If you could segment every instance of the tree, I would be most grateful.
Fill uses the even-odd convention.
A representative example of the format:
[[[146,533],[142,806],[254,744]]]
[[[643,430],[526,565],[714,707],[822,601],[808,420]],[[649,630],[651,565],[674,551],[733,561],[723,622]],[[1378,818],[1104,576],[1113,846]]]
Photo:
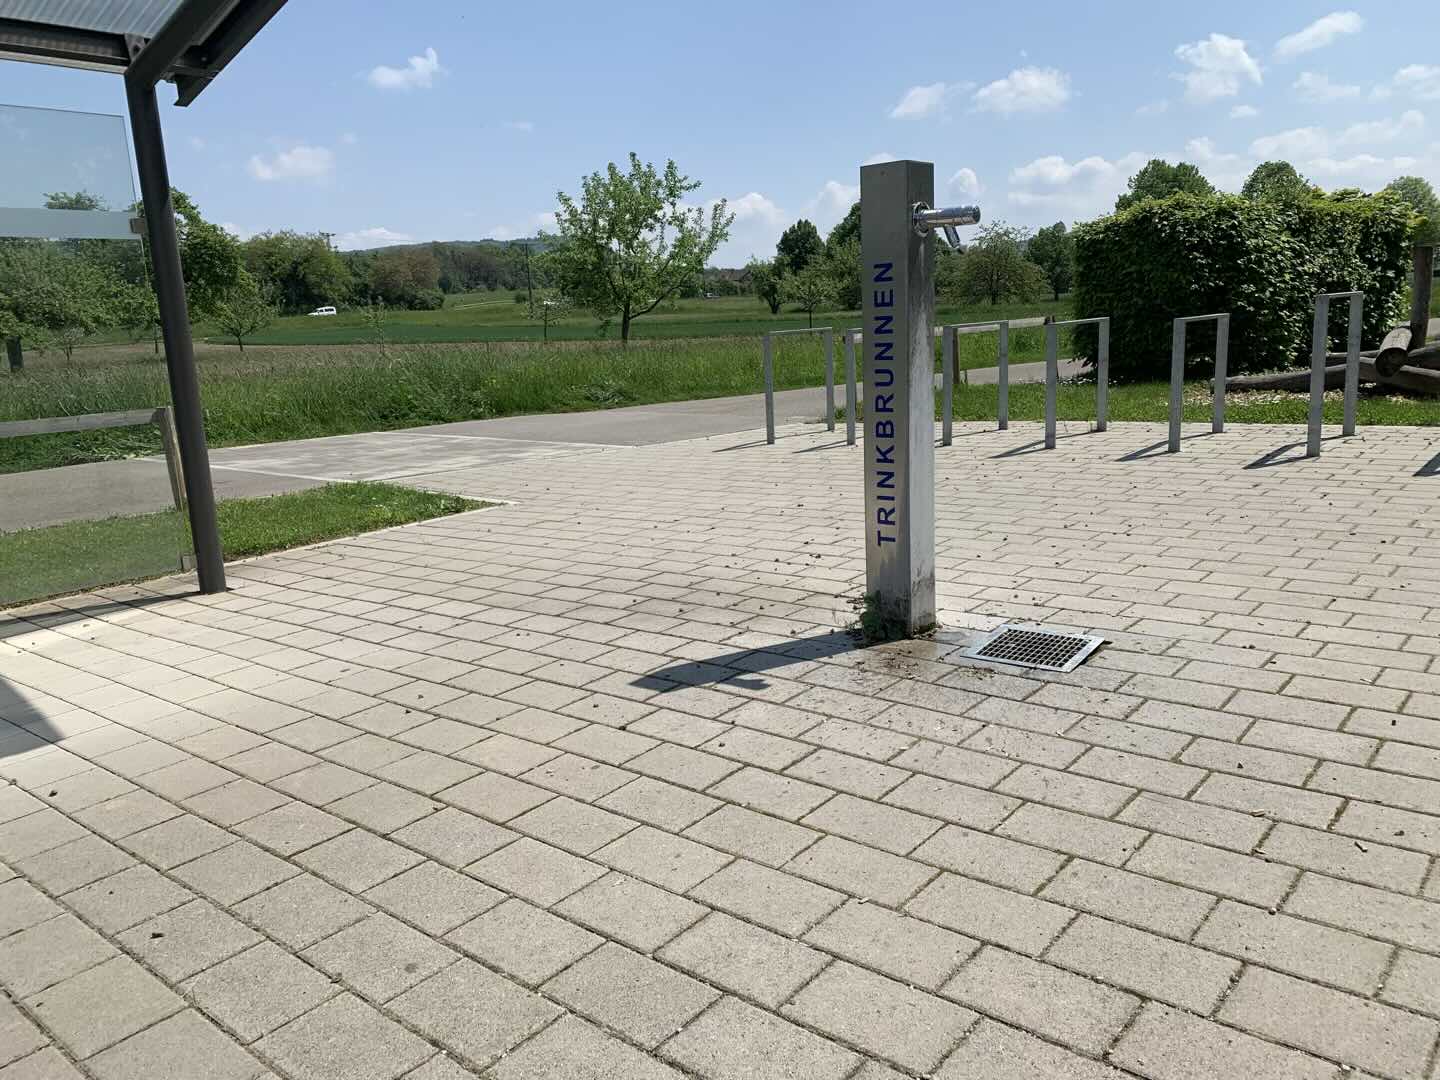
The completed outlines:
[[[1252,171],[1241,189],[1242,196],[1253,201],[1289,201],[1305,197],[1311,194],[1315,188],[1288,162],[1281,160],[1261,162]]]
[[[204,220],[198,207],[184,192],[171,188],[171,199],[175,213],[180,252],[189,308],[192,314],[207,315],[216,301],[238,282],[243,263],[238,240],[219,226]],[[135,212],[142,218],[146,215],[143,203],[136,203]]]
[[[1031,239],[1026,250],[1027,257],[1044,273],[1057,302],[1062,294],[1069,290],[1073,282],[1074,242],[1063,221],[1039,229]]]
[[[1424,219],[1415,233],[1415,243],[1420,244],[1440,244],[1440,200],[1429,182],[1419,176],[1403,176],[1391,182],[1384,190],[1408,204],[1414,214]]]
[[[275,307],[263,293],[259,284],[247,273],[242,271],[240,279],[213,306],[212,317],[222,332],[235,340],[242,354],[244,350],[244,339],[269,325],[276,316]]]
[[[418,310],[433,310],[443,305],[443,296],[439,292],[439,265],[431,250],[425,246],[388,247],[376,255],[370,267],[370,292],[390,306]]]
[[[1003,300],[1032,300],[1042,293],[1047,283],[1045,275],[1037,265],[1025,258],[1024,251],[1028,237],[1024,230],[997,221],[981,228],[977,237],[961,258],[956,278],[955,292],[960,303],[972,303],[987,299],[992,306]]]
[[[7,335],[28,338],[42,347],[56,344],[68,358],[87,336],[114,323],[116,314],[112,304],[120,283],[101,266],[70,254],[52,244],[24,244],[0,246],[0,306],[6,310]]]
[[[777,242],[776,253],[777,263],[785,274],[796,274],[803,270],[822,254],[824,246],[816,228],[808,219],[801,219],[784,231]]]
[[[1122,211],[1143,200],[1164,198],[1179,193],[1187,193],[1199,195],[1214,195],[1216,190],[1195,165],[1185,162],[1173,165],[1160,159],[1152,159],[1135,175],[1129,178],[1127,191],[1117,198],[1116,211]]]
[[[783,302],[782,287],[783,276],[777,268],[777,261],[752,258],[745,268],[745,272],[757,296],[767,304],[772,315],[777,315]]]
[[[845,310],[859,310],[862,303],[861,264],[860,241],[857,234],[836,241],[833,233],[827,245],[822,265],[831,282],[834,301]]]
[[[319,306],[339,303],[351,295],[351,270],[346,260],[330,246],[329,237],[323,233],[303,234],[288,230],[258,234],[246,241],[243,246],[245,268],[262,289],[271,293],[284,311],[294,313],[307,312]]]
[[[861,202],[855,201],[846,215],[831,231],[826,240],[827,247],[853,239],[858,243],[861,238]]]
[[[833,280],[823,265],[817,261],[798,272],[785,277],[782,282],[782,295],[785,301],[796,305],[806,312],[808,325],[813,328],[814,312],[833,297]]]
[[[712,204],[707,224],[705,209],[684,207],[684,198],[701,184],[680,173],[673,159],[668,161],[663,173],[631,152],[627,173],[611,162],[605,171],[584,178],[578,200],[558,191],[557,242],[546,260],[562,293],[606,322],[620,316],[622,343],[628,345],[632,321],[652,311],[698,275],[727,236],[734,217],[722,199]]]

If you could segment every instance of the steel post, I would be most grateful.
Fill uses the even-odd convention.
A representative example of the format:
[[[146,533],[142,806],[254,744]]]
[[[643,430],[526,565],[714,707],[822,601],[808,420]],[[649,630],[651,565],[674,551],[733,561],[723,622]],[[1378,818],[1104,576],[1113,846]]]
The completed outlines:
[[[951,446],[953,441],[953,397],[955,376],[954,371],[958,353],[958,333],[954,326],[946,326],[942,333],[942,446]]]
[[[1046,342],[1045,347],[1045,390],[1044,419],[1045,425],[1044,444],[1046,449],[1056,449],[1056,421],[1058,382],[1058,326],[1054,323],[1047,323],[1045,327]]]
[[[876,631],[887,637],[910,636],[933,627],[935,620],[934,405],[934,242],[930,235],[916,228],[915,207],[934,203],[934,166],[930,163],[904,160],[861,167],[861,188],[865,414],[864,471],[866,558],[866,593]]]
[[[1104,317],[1099,320],[1099,353],[1097,363],[1097,388],[1096,405],[1097,415],[1096,430],[1102,432],[1108,430],[1108,380],[1110,329],[1110,317]]]
[[[825,361],[826,422],[827,431],[834,432],[835,428],[835,366],[833,329],[826,327],[823,332],[823,337]]]
[[[766,333],[763,337],[763,370],[765,401],[766,444],[772,444],[776,441],[774,399],[773,347],[772,334]]]
[[[1168,453],[1179,453],[1181,446],[1182,401],[1184,360],[1187,325],[1186,319],[1176,318],[1173,323],[1169,403],[1169,422]]]
[[[998,356],[998,430],[1007,430],[1009,425],[1009,321],[1003,321],[998,324],[999,337]]]
[[[1359,366],[1363,327],[1363,295],[1354,292],[1350,299],[1346,367],[1344,384],[1342,433],[1346,436],[1355,435],[1359,374]]]
[[[856,445],[857,378],[856,373],[856,333],[847,331],[844,336],[845,363],[846,369],[846,411],[847,445]]]
[[[157,98],[153,83],[126,77],[126,90],[151,258],[153,276],[166,351],[168,373],[187,494],[187,506],[197,560],[198,585],[202,594],[225,591],[225,572],[204,426],[203,407],[194,359],[183,274]]]
[[[1316,457],[1320,456],[1326,371],[1329,299],[1328,294],[1321,294],[1316,299],[1312,338],[1312,359],[1306,457]]]
[[[1220,433],[1224,431],[1225,397],[1226,381],[1228,377],[1228,345],[1230,322],[1229,313],[1218,316],[1216,330],[1215,379],[1212,395],[1212,433]]]

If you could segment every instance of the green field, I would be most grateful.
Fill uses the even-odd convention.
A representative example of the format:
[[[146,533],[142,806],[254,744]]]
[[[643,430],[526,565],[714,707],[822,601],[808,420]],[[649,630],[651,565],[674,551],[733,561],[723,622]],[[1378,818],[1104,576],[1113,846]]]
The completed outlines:
[[[0,534],[0,607],[105,585],[163,575],[178,571],[180,552],[190,548],[187,524],[178,512],[166,512],[73,523]],[[227,500],[217,504],[224,557],[230,560],[479,508],[487,504],[452,496],[375,483],[340,484],[269,498]]]

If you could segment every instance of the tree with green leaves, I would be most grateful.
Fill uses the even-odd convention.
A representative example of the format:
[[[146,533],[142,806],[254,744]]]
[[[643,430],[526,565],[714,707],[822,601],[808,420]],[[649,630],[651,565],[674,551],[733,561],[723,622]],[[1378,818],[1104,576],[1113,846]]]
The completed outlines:
[[[105,268],[47,243],[0,245],[0,306],[6,310],[7,336],[28,339],[40,347],[58,346],[69,360],[75,348],[94,332],[114,324],[116,314],[111,303],[120,285]]]
[[[962,303],[976,303],[987,299],[992,306],[1004,300],[1033,300],[1042,294],[1047,284],[1046,278],[1040,267],[1026,258],[1024,253],[1029,236],[1024,230],[999,220],[981,227],[978,235],[962,256],[955,277],[954,298]]]
[[[1391,182],[1384,190],[1407,204],[1415,216],[1422,219],[1415,233],[1415,244],[1440,244],[1440,202],[1432,185],[1426,179],[1416,176],[1402,176]]]
[[[807,324],[813,328],[814,312],[832,299],[834,282],[826,267],[818,260],[796,273],[788,275],[782,280],[782,294],[784,301],[795,305],[807,313]]]
[[[338,304],[350,295],[352,283],[351,270],[345,259],[331,247],[329,237],[323,233],[302,234],[289,230],[260,233],[243,243],[244,267],[261,287],[271,293],[285,312],[304,313],[324,305]],[[373,256],[365,260],[367,267]]]
[[[1039,229],[1030,240],[1026,250],[1027,257],[1041,269],[1045,276],[1056,301],[1072,287],[1074,275],[1074,242],[1063,221]]]
[[[245,339],[270,325],[276,317],[275,305],[264,294],[261,287],[250,274],[242,271],[240,278],[213,306],[211,317],[225,335],[234,339],[242,354]]]
[[[772,315],[777,315],[783,302],[782,287],[783,275],[778,269],[776,260],[752,258],[745,268],[745,274],[751,287],[759,298],[766,303]]]
[[[1316,189],[1288,161],[1274,160],[1260,163],[1251,172],[1241,189],[1242,196],[1253,201],[1289,202],[1310,196]]]
[[[189,309],[192,316],[208,314],[217,300],[229,289],[237,284],[243,264],[239,241],[221,227],[204,219],[197,205],[184,192],[171,188],[171,198],[175,213],[178,238]],[[136,203],[135,212],[143,219],[145,212],[144,203]]]
[[[439,289],[439,264],[431,250],[423,246],[389,247],[377,253],[369,268],[371,294],[379,298],[390,307],[414,310],[433,310],[443,306],[443,296]]]
[[[1116,211],[1122,211],[1144,200],[1165,198],[1180,193],[1200,195],[1215,195],[1217,190],[1195,165],[1187,162],[1172,164],[1160,159],[1153,159],[1128,180],[1128,190],[1117,198]]]
[[[808,219],[801,219],[783,231],[776,245],[777,263],[784,274],[797,274],[822,255],[824,247],[816,227]]]
[[[682,174],[672,159],[661,172],[631,152],[627,171],[610,162],[606,170],[583,178],[579,198],[558,191],[557,237],[544,260],[562,294],[596,314],[605,325],[618,316],[622,344],[628,345],[633,320],[651,312],[701,273],[716,250],[728,237],[733,218],[722,198],[711,205],[708,220],[704,209],[685,206],[685,198],[701,184]]]
[[[822,264],[832,283],[833,298],[840,307],[846,310],[859,310],[862,302],[861,263],[860,240],[857,234],[835,241],[833,232],[831,242],[827,242]]]
[[[827,247],[854,239],[858,243],[861,238],[861,203],[857,200],[852,205],[843,219],[833,227],[826,239]]]

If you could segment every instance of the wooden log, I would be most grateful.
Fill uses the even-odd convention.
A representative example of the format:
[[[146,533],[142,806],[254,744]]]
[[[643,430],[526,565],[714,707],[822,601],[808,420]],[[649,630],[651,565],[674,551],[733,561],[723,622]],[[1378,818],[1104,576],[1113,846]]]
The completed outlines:
[[[1413,334],[1409,326],[1393,328],[1387,334],[1375,359],[1375,365],[1380,374],[1384,376],[1392,375],[1405,365],[1407,356],[1410,350]]]
[[[1226,390],[1309,390],[1311,374],[1309,368],[1300,371],[1234,376],[1226,380]],[[1325,384],[1327,389],[1343,388],[1346,365],[1327,365]],[[1362,360],[1362,378],[1365,364]]]
[[[1393,375],[1380,380],[1381,388],[1401,390],[1407,393],[1431,396],[1440,396],[1440,370],[1409,366],[1404,366]]]
[[[1434,274],[1435,245],[1417,245],[1414,250],[1414,273],[1412,281],[1412,308],[1410,322],[1412,337],[1411,348],[1426,344]]]

